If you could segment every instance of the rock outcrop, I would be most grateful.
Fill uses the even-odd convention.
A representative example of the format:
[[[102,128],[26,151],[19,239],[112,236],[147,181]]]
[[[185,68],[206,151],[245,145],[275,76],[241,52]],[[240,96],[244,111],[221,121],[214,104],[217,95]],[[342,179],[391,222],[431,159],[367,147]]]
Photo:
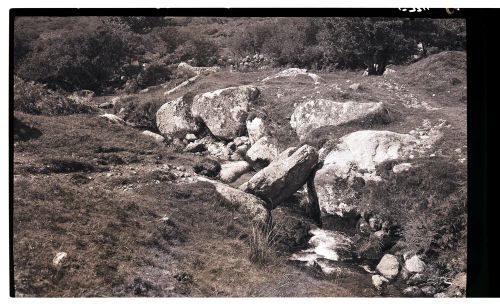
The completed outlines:
[[[224,160],[229,160],[231,153],[231,152],[226,146],[223,142],[207,142],[206,145],[208,153],[212,156]]]
[[[193,143],[189,143],[184,149],[184,152],[188,152],[195,153],[203,152],[207,150],[207,148],[205,144],[200,142],[191,142]]]
[[[267,77],[262,80],[261,82],[266,82],[274,79],[278,79],[287,78],[294,79],[298,77],[307,77],[311,79],[314,83],[314,84],[318,84],[322,82],[323,80],[321,77],[315,74],[307,72],[307,69],[294,68],[290,68],[282,71],[272,76]]]
[[[389,114],[382,102],[367,102],[363,103],[351,101],[340,102],[323,99],[316,99],[301,103],[295,109],[290,120],[290,126],[294,129],[301,140],[306,138],[316,129],[327,126],[337,126],[348,123],[355,122],[366,124],[389,121]]]
[[[194,96],[191,109],[193,116],[200,118],[205,124],[214,136],[227,140],[231,140],[237,137],[245,134],[246,128],[246,121],[251,104],[256,100],[260,93],[259,88],[252,86],[241,86],[222,89]]]
[[[423,296],[423,292],[422,291],[419,287],[415,286],[411,286],[406,288],[403,290],[403,295],[407,297],[419,297]]]
[[[180,64],[179,62],[177,69],[179,73],[185,74],[189,76],[202,75],[206,75],[220,71],[220,67],[216,66],[208,67],[198,67],[190,65],[189,64],[185,62],[181,62]]]
[[[399,163],[401,164],[394,165],[392,169],[393,172],[395,173],[399,173],[408,171],[412,166],[412,164],[410,163]]]
[[[270,207],[273,208],[288,198],[301,187],[305,184],[318,161],[318,155],[316,150],[312,147],[308,145],[304,145],[299,148],[293,147],[289,148],[283,152],[266,167],[255,174],[247,183],[243,184],[240,188],[245,191],[261,197],[268,202]]]
[[[184,96],[168,102],[161,106],[156,115],[156,120],[158,129],[162,135],[169,137],[184,139],[186,134],[195,133],[200,129],[200,126],[196,119],[192,116],[190,103],[184,99]]]
[[[339,143],[334,150],[329,153],[325,158],[323,167],[317,171],[314,182],[322,215],[335,215],[342,216],[356,210],[357,206],[353,200],[356,193],[356,184],[362,185],[364,181],[381,179],[376,174],[376,166],[385,161],[404,157],[410,154],[414,148],[417,142],[416,138],[407,134],[401,134],[388,131],[362,130],[347,135],[341,138]]]

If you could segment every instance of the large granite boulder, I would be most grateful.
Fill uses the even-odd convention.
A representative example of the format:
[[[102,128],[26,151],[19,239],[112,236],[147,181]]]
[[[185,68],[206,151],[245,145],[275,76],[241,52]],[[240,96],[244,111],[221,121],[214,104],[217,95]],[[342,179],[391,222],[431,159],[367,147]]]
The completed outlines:
[[[258,196],[267,201],[270,207],[274,208],[288,198],[306,183],[315,167],[318,161],[318,155],[316,149],[308,145],[304,145],[300,148],[292,147],[287,149],[272,161],[269,165],[258,172],[246,183],[239,187],[240,189]]]
[[[194,97],[191,109],[193,115],[201,119],[215,137],[230,140],[245,134],[246,130],[246,121],[251,104],[257,99],[260,93],[259,88],[252,86],[241,86],[237,87],[231,87],[201,94]]]
[[[341,216],[348,215],[357,210],[356,197],[356,189],[367,181],[372,180],[380,180],[376,173],[376,166],[385,161],[403,158],[409,156],[417,145],[417,139],[410,135],[386,131],[362,130],[347,135],[341,138],[335,149],[327,155],[322,168],[316,172],[314,182],[323,221],[323,217],[334,215]]]
[[[168,102],[161,106],[156,115],[156,121],[158,129],[162,135],[169,137],[184,139],[187,134],[197,132],[200,128],[198,121],[193,117],[190,110],[192,105],[182,97]]]
[[[290,122],[291,127],[295,130],[300,139],[303,140],[307,138],[313,130],[327,126],[340,126],[338,125],[354,122],[358,122],[361,124],[366,124],[378,122],[389,122],[389,113],[381,102],[363,102],[365,103],[350,101],[340,102],[324,99],[316,99],[304,102],[298,105],[295,109],[291,117]]]

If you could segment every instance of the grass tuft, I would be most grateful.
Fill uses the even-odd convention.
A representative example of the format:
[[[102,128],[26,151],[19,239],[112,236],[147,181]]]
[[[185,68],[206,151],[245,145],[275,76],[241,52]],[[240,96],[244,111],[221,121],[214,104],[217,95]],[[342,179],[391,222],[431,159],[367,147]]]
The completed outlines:
[[[279,232],[279,226],[271,221],[269,221],[262,225],[252,225],[252,230],[251,235],[249,239],[249,260],[253,263],[260,265],[265,265],[273,262],[275,255],[275,249],[277,242],[277,236]]]

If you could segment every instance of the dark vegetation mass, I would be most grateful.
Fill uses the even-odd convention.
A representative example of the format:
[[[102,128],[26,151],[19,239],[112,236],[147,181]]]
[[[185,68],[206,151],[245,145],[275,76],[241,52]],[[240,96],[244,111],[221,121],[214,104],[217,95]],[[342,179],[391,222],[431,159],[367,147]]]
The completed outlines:
[[[271,65],[276,67],[289,66],[319,70],[346,69],[369,69],[370,74],[382,74],[387,64],[403,64],[411,62],[417,53],[430,54],[445,50],[465,50],[465,25],[463,21],[450,19],[444,20],[369,18],[236,18],[210,17],[199,18],[179,17],[95,17],[77,18],[39,17],[31,24],[27,18],[19,17],[16,21],[14,36],[14,51],[15,73],[21,78],[47,84],[49,88],[70,91],[86,89],[98,92],[112,92],[127,85],[129,89],[136,90],[168,81],[172,76],[171,64],[189,60],[194,66],[231,65],[238,66],[242,58],[256,54],[262,54],[271,59]],[[421,43],[421,49],[417,50],[417,43]]]

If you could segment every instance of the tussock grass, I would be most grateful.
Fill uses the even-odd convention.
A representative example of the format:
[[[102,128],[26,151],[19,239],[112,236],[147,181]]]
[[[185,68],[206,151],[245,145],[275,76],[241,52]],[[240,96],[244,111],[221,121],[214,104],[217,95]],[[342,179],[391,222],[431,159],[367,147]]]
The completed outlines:
[[[249,238],[249,260],[253,263],[260,265],[265,265],[272,262],[275,256],[275,250],[277,242],[277,238],[279,231],[280,226],[273,222],[269,220],[263,225],[258,225],[256,224],[252,225],[252,231]]]

